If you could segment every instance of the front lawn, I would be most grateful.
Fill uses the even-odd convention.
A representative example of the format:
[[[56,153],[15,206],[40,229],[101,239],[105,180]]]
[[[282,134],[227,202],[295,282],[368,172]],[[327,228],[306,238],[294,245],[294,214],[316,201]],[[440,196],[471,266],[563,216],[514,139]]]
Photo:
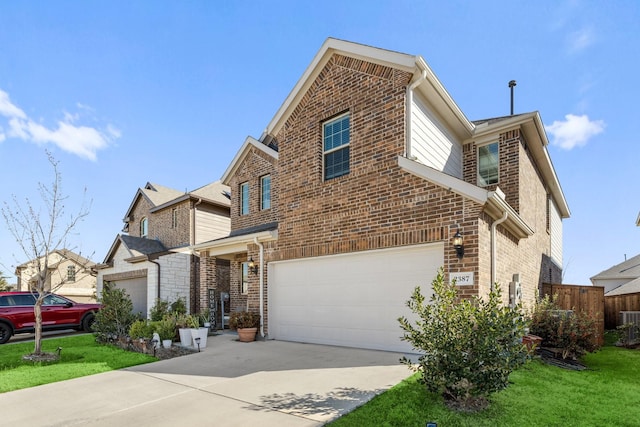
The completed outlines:
[[[35,363],[23,361],[22,356],[33,351],[34,344],[30,342],[1,345],[0,350],[0,393],[84,376],[156,361],[157,359],[145,354],[130,352],[113,347],[96,343],[94,335],[89,334],[75,336],[42,340],[42,349],[46,352],[54,353],[58,347],[62,348],[60,361],[53,363]]]
[[[581,426],[636,426],[640,424],[640,351],[607,346],[595,353],[589,354],[582,360],[590,369],[582,371],[571,371],[548,365],[538,360],[532,361],[511,375],[509,388],[492,396],[491,405],[486,411],[475,414],[461,414],[447,410],[439,396],[427,393],[424,387],[417,382],[417,375],[413,376],[359,408],[330,424],[333,427],[358,426],[424,426],[430,421],[442,427],[461,426]]]

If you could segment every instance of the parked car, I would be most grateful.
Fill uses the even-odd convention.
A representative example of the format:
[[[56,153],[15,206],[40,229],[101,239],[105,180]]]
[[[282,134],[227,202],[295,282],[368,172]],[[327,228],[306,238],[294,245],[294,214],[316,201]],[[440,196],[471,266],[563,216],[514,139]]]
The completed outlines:
[[[42,306],[42,331],[61,329],[72,329],[90,331],[95,318],[95,313],[102,307],[98,303],[78,303],[62,296],[51,293],[45,296]],[[14,291],[12,292],[0,292],[0,344],[5,344],[13,334],[34,332],[35,320],[34,307],[37,295],[27,291]]]

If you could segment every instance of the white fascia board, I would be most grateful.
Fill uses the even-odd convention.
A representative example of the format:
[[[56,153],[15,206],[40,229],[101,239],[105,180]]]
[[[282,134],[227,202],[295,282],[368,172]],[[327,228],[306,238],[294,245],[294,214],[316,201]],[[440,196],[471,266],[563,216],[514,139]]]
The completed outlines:
[[[291,112],[296,106],[309,87],[334,53],[400,69],[411,72],[416,70],[416,56],[332,38],[328,38],[323,44],[292,90],[269,123],[263,136],[275,134]]]
[[[408,159],[402,156],[398,156],[398,164],[400,168],[410,173],[449,190],[464,197],[483,205],[486,203],[489,194],[486,190],[462,180],[422,164],[416,161]]]
[[[504,194],[498,189],[489,193],[488,201],[485,209],[489,215],[496,219],[500,218],[505,212],[508,213],[506,221],[501,224],[506,228],[515,236],[519,238],[525,238],[534,234],[534,231],[506,201],[504,198]]]
[[[274,150],[249,135],[243,144],[236,154],[221,178],[221,182],[226,185],[229,186],[229,181],[248,153],[250,147],[254,147],[277,160],[278,158],[278,152]]]
[[[248,243],[249,244],[255,243],[256,238],[260,242],[265,242],[277,240],[278,234],[277,230],[270,231],[266,231],[244,235],[225,238],[212,241],[206,242],[191,246],[190,249],[197,252],[204,251],[208,251],[211,256],[217,256],[237,253],[246,252]]]
[[[435,106],[438,113],[446,119],[461,139],[467,138],[473,133],[475,126],[466,116],[459,107],[424,59],[418,55],[415,60],[419,69],[426,71],[426,80],[417,87],[425,94],[427,100]]]

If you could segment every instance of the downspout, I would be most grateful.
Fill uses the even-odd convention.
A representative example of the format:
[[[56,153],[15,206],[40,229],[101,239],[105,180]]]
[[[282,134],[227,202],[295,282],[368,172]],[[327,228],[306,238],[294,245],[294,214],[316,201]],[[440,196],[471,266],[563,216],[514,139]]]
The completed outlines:
[[[412,131],[412,127],[411,123],[412,117],[413,91],[416,87],[426,80],[426,70],[422,70],[421,76],[414,82],[407,87],[407,92],[406,96],[407,102],[407,115],[406,119],[407,139],[405,150],[405,157],[411,160]]]
[[[195,245],[196,243],[196,214],[197,206],[202,203],[202,199],[198,197],[198,200],[194,205],[191,211],[191,229],[192,233],[191,238],[191,245]]]
[[[157,267],[157,299],[160,300],[161,298],[161,291],[160,287],[161,281],[161,265],[157,262],[151,259],[147,259],[152,263],[153,263],[158,266]]]
[[[259,303],[260,325],[260,337],[264,338],[264,291],[264,271],[263,267],[264,259],[264,248],[263,244],[259,242],[257,237],[254,237],[254,243],[259,246],[260,250],[259,255]]]
[[[508,217],[508,213],[509,212],[505,211],[500,219],[494,221],[491,227],[491,280],[490,287],[491,291],[493,291],[496,280],[496,230],[498,225],[505,221]]]

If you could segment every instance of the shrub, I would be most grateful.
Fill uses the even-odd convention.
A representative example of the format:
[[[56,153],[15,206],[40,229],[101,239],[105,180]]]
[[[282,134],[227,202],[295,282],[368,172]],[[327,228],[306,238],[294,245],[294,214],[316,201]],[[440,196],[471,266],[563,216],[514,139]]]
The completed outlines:
[[[179,314],[186,314],[187,311],[185,299],[182,297],[180,297],[170,305],[170,310],[172,313]]]
[[[155,332],[157,332],[161,340],[173,340],[176,335],[176,319],[171,315],[165,315],[163,319],[159,321],[153,323],[153,327]]]
[[[164,316],[168,314],[170,305],[167,300],[162,300],[158,298],[155,302],[154,306],[149,310],[150,320],[153,321],[158,321],[162,320]]]
[[[419,318],[413,325],[405,316],[398,319],[404,332],[402,339],[411,343],[414,348],[422,353],[417,364],[403,357],[401,361],[421,374],[421,381],[429,391],[442,394],[449,407],[465,411],[471,411],[486,408],[488,395],[507,387],[510,373],[527,361],[527,352],[521,341],[525,326],[521,307],[511,308],[501,306],[501,295],[499,287],[490,293],[487,301],[477,298],[470,300],[459,300],[455,284],[445,284],[442,268],[432,283],[434,293],[428,303],[421,293],[420,288],[416,287],[407,305]]]
[[[113,284],[105,282],[99,302],[102,304],[102,308],[95,314],[95,321],[92,327],[97,340],[102,342],[106,342],[128,334],[131,324],[138,318],[133,313],[133,305],[129,296],[124,289],[118,288]]]
[[[259,327],[260,323],[260,314],[246,311],[239,311],[237,312],[233,312],[230,314],[229,325],[231,329],[235,329],[252,328]]]
[[[568,310],[560,310],[555,300],[546,296],[536,302],[530,315],[530,332],[543,338],[543,343],[545,347],[557,348],[561,350],[563,359],[570,358],[575,360],[588,352],[592,352],[598,348],[596,338],[597,331],[595,320],[590,318],[587,313]]]
[[[131,324],[129,331],[129,337],[132,339],[149,339],[153,336],[154,328],[152,324],[145,320],[137,320]]]

